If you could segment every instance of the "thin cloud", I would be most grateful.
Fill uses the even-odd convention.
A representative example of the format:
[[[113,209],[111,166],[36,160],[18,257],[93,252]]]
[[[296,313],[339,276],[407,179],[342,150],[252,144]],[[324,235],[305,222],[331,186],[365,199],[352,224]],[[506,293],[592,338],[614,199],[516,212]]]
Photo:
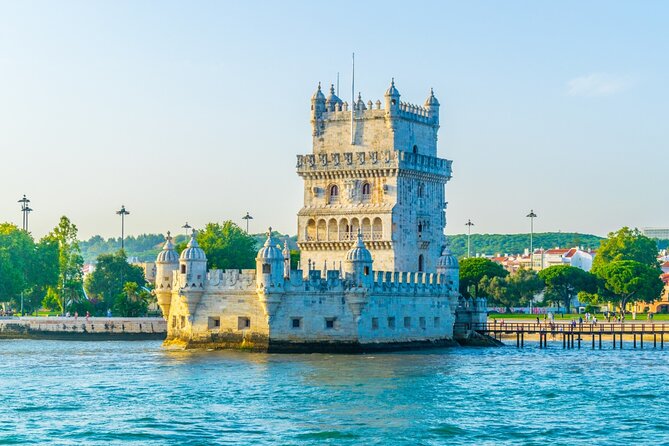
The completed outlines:
[[[570,96],[593,97],[601,97],[614,95],[623,91],[630,87],[632,83],[630,79],[620,76],[602,73],[595,73],[577,77],[567,82],[567,92]]]

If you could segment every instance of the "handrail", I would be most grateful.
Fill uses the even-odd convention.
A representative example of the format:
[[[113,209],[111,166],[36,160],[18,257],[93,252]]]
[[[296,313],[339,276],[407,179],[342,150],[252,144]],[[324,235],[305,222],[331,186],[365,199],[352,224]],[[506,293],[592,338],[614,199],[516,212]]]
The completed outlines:
[[[561,332],[591,334],[606,333],[640,334],[669,333],[669,324],[621,323],[585,323],[580,324],[552,322],[532,323],[503,322],[492,322],[465,324],[469,328],[476,331],[489,332]]]

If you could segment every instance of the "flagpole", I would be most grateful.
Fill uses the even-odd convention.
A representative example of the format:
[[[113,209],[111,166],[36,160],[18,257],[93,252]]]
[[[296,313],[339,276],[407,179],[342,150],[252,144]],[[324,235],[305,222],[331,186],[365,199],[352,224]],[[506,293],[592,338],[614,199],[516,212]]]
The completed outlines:
[[[354,128],[354,121],[355,99],[355,55],[356,54],[352,53],[352,85],[351,92],[352,96],[351,107],[351,145],[355,145]]]

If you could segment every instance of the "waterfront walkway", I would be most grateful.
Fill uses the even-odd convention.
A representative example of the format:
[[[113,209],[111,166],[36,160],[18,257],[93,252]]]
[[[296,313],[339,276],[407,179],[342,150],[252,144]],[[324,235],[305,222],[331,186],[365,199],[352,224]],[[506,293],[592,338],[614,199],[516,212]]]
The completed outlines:
[[[562,348],[581,348],[582,343],[590,341],[592,350],[597,348],[601,349],[604,341],[612,343],[613,350],[617,348],[623,349],[624,341],[631,341],[633,348],[644,348],[644,341],[647,347],[651,342],[653,348],[664,348],[665,338],[669,341],[669,323],[654,323],[650,321],[635,321],[631,323],[575,323],[570,321],[550,322],[513,322],[496,321],[479,324],[471,324],[467,328],[501,341],[515,338],[517,347],[523,348],[526,338],[538,338],[540,348],[547,348],[549,338],[553,341],[562,341]]]
[[[25,338],[103,340],[108,339],[164,339],[167,329],[165,320],[161,318],[140,318],[92,317],[86,318],[81,316],[76,319],[72,317],[28,317],[0,318],[0,338]]]

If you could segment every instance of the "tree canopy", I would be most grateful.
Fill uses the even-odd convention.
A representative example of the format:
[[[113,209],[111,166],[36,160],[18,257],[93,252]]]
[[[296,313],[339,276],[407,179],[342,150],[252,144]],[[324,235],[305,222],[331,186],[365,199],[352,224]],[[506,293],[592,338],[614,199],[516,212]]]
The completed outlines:
[[[467,258],[460,261],[460,293],[469,297],[479,297],[479,292],[481,279],[485,277],[491,279],[495,277],[505,277],[508,273],[502,266],[485,258]]]
[[[215,223],[208,223],[203,231],[198,232],[196,237],[199,245],[206,253],[209,268],[218,269],[225,269],[236,268],[243,269],[255,267],[255,258],[257,253],[256,244],[254,238],[241,229],[234,222],[227,220],[223,224]]]
[[[22,299],[24,311],[29,313],[39,309],[40,303],[49,288],[56,285],[58,274],[58,262],[57,247],[48,238],[42,239],[36,244],[29,232],[20,229],[13,224],[3,223],[0,227],[0,302],[11,302],[16,309],[20,309]]]
[[[97,264],[95,270],[85,278],[85,288],[90,298],[93,302],[94,312],[98,314],[103,314],[114,306],[117,296],[124,292],[124,286],[128,283],[134,283],[139,287],[145,286],[145,281],[143,269],[136,265],[129,264],[124,251],[118,251],[117,253],[100,255],[97,260]]]
[[[573,299],[580,291],[589,292],[594,292],[596,289],[596,280],[593,275],[578,268],[567,265],[554,265],[538,272],[538,277],[545,283],[544,298],[551,302],[562,303],[568,312]]]
[[[623,260],[633,260],[649,266],[657,266],[657,253],[658,249],[655,241],[645,236],[637,229],[632,229],[624,227],[619,230],[609,234],[607,239],[602,240],[601,244],[593,261],[593,272],[596,273],[599,268],[611,262]]]
[[[620,311],[624,314],[627,303],[632,301],[653,302],[661,297],[664,285],[659,276],[659,269],[633,260],[618,260],[606,264],[597,269],[597,274],[600,279],[600,288],[604,288],[599,294],[620,307]]]
[[[480,281],[481,292],[485,294],[491,304],[507,307],[507,309],[514,306],[523,306],[528,304],[534,297],[538,293],[543,289],[544,285],[536,272],[528,269],[519,269],[518,271],[505,277],[497,276],[490,278],[486,276]]]
[[[83,259],[79,245],[78,237],[78,229],[66,216],[62,216],[58,225],[44,238],[56,247],[58,255],[58,268],[57,287],[48,293],[43,303],[47,307],[58,309],[61,313],[65,311],[68,306],[83,299],[82,287],[83,285],[83,275],[82,271],[83,263]]]
[[[115,316],[128,317],[137,317],[146,316],[151,296],[149,292],[140,288],[137,283],[131,282],[126,282],[123,288],[123,292],[116,296],[113,307],[113,313]]]

